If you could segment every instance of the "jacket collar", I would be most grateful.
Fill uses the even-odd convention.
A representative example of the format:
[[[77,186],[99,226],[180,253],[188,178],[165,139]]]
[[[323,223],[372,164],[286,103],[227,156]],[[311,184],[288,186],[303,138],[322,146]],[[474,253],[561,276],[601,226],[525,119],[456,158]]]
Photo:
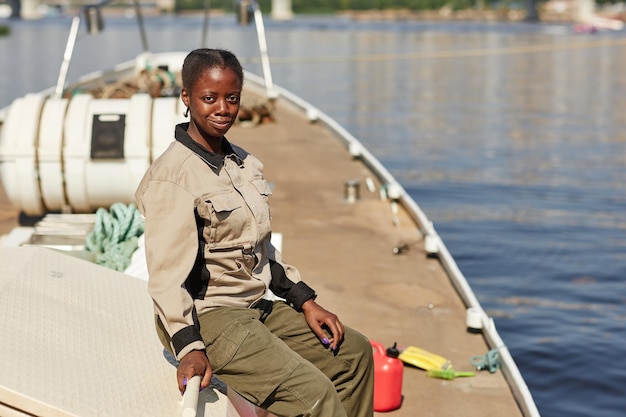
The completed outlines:
[[[226,156],[219,155],[210,151],[192,139],[187,132],[189,126],[189,122],[177,124],[175,131],[175,139],[195,153],[210,165],[219,169],[224,165],[224,157],[232,157],[240,166],[243,160],[243,156],[238,155],[231,145],[229,141],[224,137],[222,142],[222,146]]]

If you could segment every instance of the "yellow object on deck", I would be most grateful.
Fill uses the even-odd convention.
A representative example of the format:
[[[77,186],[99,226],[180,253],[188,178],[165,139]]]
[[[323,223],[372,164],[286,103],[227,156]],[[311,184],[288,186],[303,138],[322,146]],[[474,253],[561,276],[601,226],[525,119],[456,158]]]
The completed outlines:
[[[432,369],[443,370],[447,369],[451,367],[451,362],[446,358],[420,348],[414,346],[410,346],[402,350],[398,358],[403,362],[428,371]]]

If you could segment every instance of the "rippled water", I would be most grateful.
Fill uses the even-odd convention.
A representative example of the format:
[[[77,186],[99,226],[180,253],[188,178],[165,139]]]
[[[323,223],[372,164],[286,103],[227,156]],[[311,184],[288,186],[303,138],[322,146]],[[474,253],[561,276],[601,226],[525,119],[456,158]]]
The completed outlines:
[[[626,32],[576,35],[568,25],[417,22],[355,22],[345,18],[299,17],[289,22],[265,21],[274,82],[302,96],[336,119],[362,141],[400,181],[431,218],[487,312],[494,317],[497,326],[527,382],[543,417],[577,416],[618,417],[626,410],[626,366],[624,362],[626,328]],[[29,22],[11,22],[12,36],[0,38],[0,108],[19,95],[55,84],[69,27],[68,17]],[[108,18],[108,31],[90,40],[81,34],[70,71],[69,79],[135,57],[142,45],[133,19]],[[201,18],[147,18],[149,46],[152,51],[189,50],[201,45]],[[237,28],[231,15],[210,18],[209,45],[229,48],[239,55],[247,69],[261,74],[254,26]]]

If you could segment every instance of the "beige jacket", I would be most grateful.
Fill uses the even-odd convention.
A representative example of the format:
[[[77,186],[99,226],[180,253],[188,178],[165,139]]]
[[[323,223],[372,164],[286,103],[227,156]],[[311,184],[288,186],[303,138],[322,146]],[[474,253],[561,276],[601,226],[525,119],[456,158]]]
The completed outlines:
[[[188,123],[176,126],[176,139],[148,170],[137,189],[136,198],[138,207],[145,217],[146,256],[149,275],[148,287],[158,318],[170,337],[173,351],[179,359],[190,351],[205,349],[196,316],[209,309],[220,306],[250,307],[265,296],[269,288],[278,296],[286,299],[294,308],[299,309],[303,302],[315,296],[315,292],[303,282],[297,269],[282,262],[281,255],[271,244],[270,213],[268,199],[271,193],[269,185],[263,177],[261,162],[241,148],[224,141],[225,158],[209,152],[191,139],[186,132]]]

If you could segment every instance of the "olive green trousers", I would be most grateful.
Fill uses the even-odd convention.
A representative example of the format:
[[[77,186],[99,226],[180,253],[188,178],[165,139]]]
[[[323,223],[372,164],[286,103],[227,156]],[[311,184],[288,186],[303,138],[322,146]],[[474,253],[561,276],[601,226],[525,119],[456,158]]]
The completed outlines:
[[[248,400],[280,417],[310,416],[315,417],[373,417],[373,367],[372,348],[367,338],[354,330],[346,327],[344,340],[336,353],[325,347],[307,325],[303,315],[281,301],[275,301],[269,314],[254,308],[219,307],[198,316],[202,336],[207,347],[206,353],[214,373],[231,388]]]

